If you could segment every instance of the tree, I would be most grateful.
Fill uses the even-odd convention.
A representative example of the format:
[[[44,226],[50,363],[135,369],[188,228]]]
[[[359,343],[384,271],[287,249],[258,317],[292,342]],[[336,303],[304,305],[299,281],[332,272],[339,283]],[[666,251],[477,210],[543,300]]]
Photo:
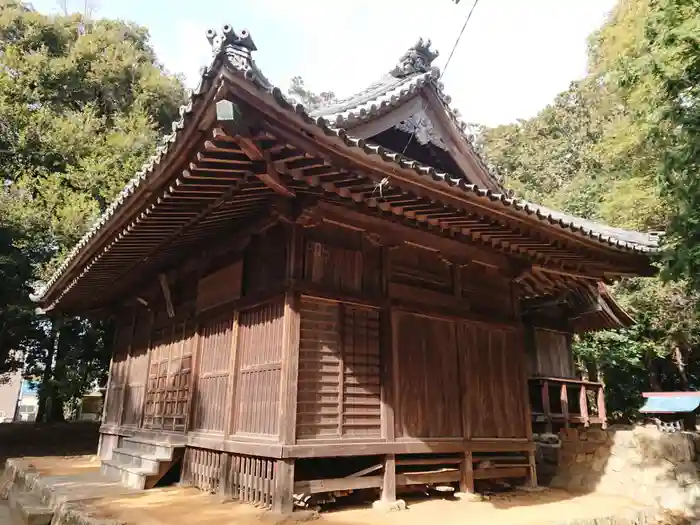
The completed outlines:
[[[667,250],[664,254],[662,278],[625,280],[615,287],[616,297],[633,315],[637,324],[628,330],[599,333],[578,338],[574,347],[580,360],[606,380],[612,410],[623,418],[633,415],[643,389],[686,389],[700,387],[700,372],[696,357],[700,328],[700,247],[700,183],[697,176],[700,159],[700,48],[700,5],[690,0],[620,0],[606,23],[589,38],[589,74],[557,97],[553,103],[533,118],[497,128],[480,130],[477,145],[493,167],[525,198],[620,227],[644,230],[667,230]]]
[[[0,197],[3,214],[16,227],[7,234],[9,240],[0,239],[0,253],[9,249],[18,265],[31,276],[22,278],[23,287],[14,280],[6,293],[16,312],[27,303],[27,283],[40,283],[50,275],[66,254],[155,149],[158,138],[168,131],[186,97],[181,79],[167,74],[157,60],[146,29],[130,23],[110,20],[91,20],[82,15],[46,16],[15,4],[0,9],[0,177],[3,182]],[[109,357],[109,325],[102,321],[42,316],[32,310],[26,331],[16,317],[8,326],[17,334],[8,347],[25,352],[28,374],[43,378],[40,388],[40,414],[47,419],[62,418],[64,405],[104,378]]]
[[[315,110],[323,106],[332,104],[338,102],[336,95],[330,91],[317,94],[307,89],[301,76],[296,76],[292,78],[288,91],[288,95],[296,101],[304,106],[309,111]]]

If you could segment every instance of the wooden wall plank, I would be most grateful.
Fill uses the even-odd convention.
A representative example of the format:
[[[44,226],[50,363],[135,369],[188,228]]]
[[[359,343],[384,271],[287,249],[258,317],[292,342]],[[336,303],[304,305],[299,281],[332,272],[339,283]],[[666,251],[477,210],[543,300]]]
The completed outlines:
[[[284,332],[284,300],[282,296],[251,309],[244,310],[240,313],[237,355],[236,386],[232,434],[277,437],[280,429],[279,424],[282,361]]]
[[[199,358],[195,394],[192,410],[193,415],[191,428],[196,431],[218,433],[223,433],[225,429],[228,384],[230,373],[229,369],[234,329],[234,311],[229,311],[207,318],[203,318],[200,323],[199,334]]]

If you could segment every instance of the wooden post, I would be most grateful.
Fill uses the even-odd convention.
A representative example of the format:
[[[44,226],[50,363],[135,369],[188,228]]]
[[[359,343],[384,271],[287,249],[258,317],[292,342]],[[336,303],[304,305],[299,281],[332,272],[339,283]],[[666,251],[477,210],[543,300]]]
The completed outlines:
[[[299,352],[300,326],[299,296],[296,292],[290,291],[285,295],[282,361],[282,376],[280,394],[279,439],[281,443],[290,445],[296,443],[296,419],[298,380]]]
[[[527,484],[531,487],[537,487],[538,483],[536,467],[536,458],[535,451],[530,451],[528,454],[529,474]]]
[[[229,475],[231,460],[231,456],[225,452],[220,452],[220,477],[219,481],[218,492],[219,496],[224,497],[231,497],[227,490],[229,483]]]
[[[543,412],[546,419],[546,433],[552,433],[552,422],[550,402],[549,395],[549,383],[547,380],[543,380],[542,387],[542,396]]]
[[[272,500],[272,508],[273,512],[284,514],[292,513],[293,509],[294,473],[294,459],[282,459],[276,460],[274,476],[274,491]]]
[[[590,422],[588,409],[588,405],[587,392],[586,385],[581,385],[579,401],[580,407],[581,416],[585,427],[590,427]]]
[[[564,419],[565,428],[568,429],[570,428],[569,414],[568,389],[566,383],[562,383],[561,388],[560,398],[561,402],[562,412]]]
[[[386,502],[392,502],[396,501],[396,464],[395,455],[391,454],[385,455],[384,464],[384,471],[381,496],[381,501]]]
[[[465,493],[474,493],[474,482],[473,459],[473,455],[471,451],[466,451],[463,456],[463,460],[461,464],[460,475],[460,492]]]
[[[224,439],[228,439],[229,435],[234,433],[234,413],[236,406],[236,392],[237,374],[239,321],[240,317],[240,311],[236,310],[233,314],[233,320],[231,340],[231,347],[229,355],[229,375],[227,385],[226,397],[224,401],[225,405],[224,418]]]
[[[607,429],[607,417],[605,403],[605,399],[604,384],[601,384],[598,390],[597,395],[598,415],[601,420],[601,425],[603,429]]]

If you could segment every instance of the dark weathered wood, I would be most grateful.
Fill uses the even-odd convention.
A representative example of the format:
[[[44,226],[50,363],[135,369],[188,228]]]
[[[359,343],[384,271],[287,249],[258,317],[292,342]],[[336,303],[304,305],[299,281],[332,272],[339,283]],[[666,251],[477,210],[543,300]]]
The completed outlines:
[[[460,471],[457,469],[444,469],[434,472],[416,472],[404,473],[396,475],[396,484],[399,486],[431,484],[448,483],[460,481]]]
[[[569,408],[568,393],[568,389],[566,384],[562,384],[560,388],[560,399],[562,410],[562,414],[565,420],[565,427],[569,428],[570,424],[569,419]]]
[[[474,470],[474,479],[494,479],[517,478],[528,478],[530,471],[530,467],[511,467],[509,468],[493,468],[480,470],[480,469]]]
[[[326,479],[299,481],[294,483],[294,493],[303,494],[311,494],[328,492],[365,489],[378,487],[382,486],[382,476],[366,476],[364,477],[330,478]]]
[[[239,339],[236,372],[236,392],[232,430],[232,435],[248,435],[280,437],[280,422],[279,418],[281,398],[282,366],[284,339],[285,299],[281,297],[254,308],[242,311],[239,317]]]
[[[602,421],[602,425],[603,429],[607,428],[607,416],[605,404],[605,399],[604,386],[605,385],[601,384],[597,392],[597,398],[598,418]]]
[[[580,408],[580,412],[581,418],[585,427],[590,426],[590,422],[589,415],[588,406],[587,385],[581,385],[579,399]]]
[[[474,493],[474,481],[473,458],[472,452],[465,452],[464,455],[463,460],[460,465],[460,492],[467,493]]]
[[[543,380],[541,387],[541,394],[543,406],[543,411],[546,421],[546,429],[548,433],[552,433],[552,427],[551,406],[549,394],[549,381]]]

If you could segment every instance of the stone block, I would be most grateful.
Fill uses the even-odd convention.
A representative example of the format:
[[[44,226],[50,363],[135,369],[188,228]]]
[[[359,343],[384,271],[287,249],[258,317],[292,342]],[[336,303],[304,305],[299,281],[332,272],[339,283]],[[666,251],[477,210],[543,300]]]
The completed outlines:
[[[590,429],[585,432],[586,437],[588,441],[598,443],[604,443],[608,442],[609,436],[608,432],[604,430],[600,429]]]
[[[455,499],[465,502],[479,502],[484,501],[484,497],[478,493],[470,492],[456,492],[454,495]]]
[[[382,500],[378,500],[372,503],[372,507],[374,510],[385,513],[389,512],[393,512],[406,510],[406,504],[404,500],[398,500],[390,501]]]

